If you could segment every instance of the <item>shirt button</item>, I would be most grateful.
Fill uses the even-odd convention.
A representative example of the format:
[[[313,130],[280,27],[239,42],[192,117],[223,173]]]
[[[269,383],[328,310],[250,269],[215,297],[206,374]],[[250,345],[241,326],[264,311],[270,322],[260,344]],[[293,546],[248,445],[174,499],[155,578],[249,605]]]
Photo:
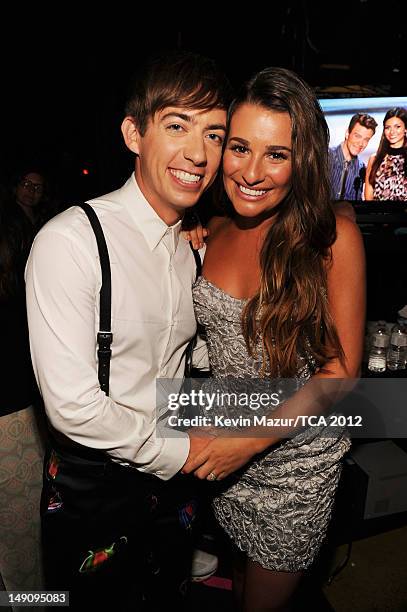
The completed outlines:
[[[169,268],[170,273],[173,269],[173,268],[172,264],[170,264],[168,270]]]
[[[161,475],[164,473],[160,470],[158,470],[154,473],[157,475]]]

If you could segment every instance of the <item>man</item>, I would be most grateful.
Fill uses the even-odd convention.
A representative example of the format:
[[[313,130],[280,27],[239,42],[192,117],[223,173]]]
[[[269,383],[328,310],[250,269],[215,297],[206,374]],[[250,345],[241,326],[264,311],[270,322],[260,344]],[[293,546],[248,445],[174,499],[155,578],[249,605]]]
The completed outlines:
[[[179,238],[182,216],[212,183],[219,166],[226,129],[226,110],[229,99],[228,84],[209,59],[189,54],[176,54],[151,61],[137,76],[121,128],[126,146],[136,155],[135,172],[121,189],[90,201],[101,222],[109,251],[112,279],[112,349],[109,397],[99,387],[95,337],[99,327],[99,294],[101,278],[96,241],[86,216],[79,207],[70,208],[46,225],[35,240],[26,271],[28,313],[32,358],[55,444],[46,468],[42,507],[45,564],[48,588],[70,590],[72,608],[135,610],[142,600],[153,610],[166,606],[182,608],[190,571],[191,527],[195,506],[193,482],[180,472],[185,462],[207,444],[207,439],[186,434],[182,437],[166,438],[155,435],[156,378],[182,379],[186,348],[196,329],[190,289],[197,269],[188,243]]]
[[[374,118],[367,114],[357,113],[352,117],[345,135],[344,141],[336,147],[329,149],[329,159],[331,179],[332,197],[333,200],[356,200],[361,199],[364,182],[365,171],[365,166],[363,162],[359,160],[358,155],[364,151],[375,132],[377,124]]]

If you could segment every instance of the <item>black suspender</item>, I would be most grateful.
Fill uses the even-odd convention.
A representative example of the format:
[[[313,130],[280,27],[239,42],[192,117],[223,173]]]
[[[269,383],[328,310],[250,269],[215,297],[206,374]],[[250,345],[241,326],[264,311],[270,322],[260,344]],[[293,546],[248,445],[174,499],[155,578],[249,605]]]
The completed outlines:
[[[193,367],[192,362],[193,352],[197,343],[198,331],[197,331],[194,336],[189,342],[186,349],[185,356],[185,365],[184,374],[185,378],[193,378],[200,377],[200,373]],[[202,265],[201,259],[198,251],[193,249],[191,240],[189,244],[193,253],[196,265],[196,274],[195,281],[201,275]]]
[[[99,364],[98,369],[98,377],[101,389],[109,396],[109,389],[110,366],[111,350],[110,348],[113,338],[111,331],[111,274],[109,254],[103,231],[99,220],[93,208],[88,203],[79,203],[78,205],[84,210],[94,231],[98,248],[102,275],[102,285],[100,291],[100,312],[99,331],[97,335],[98,351],[97,350]]]
[[[99,331],[97,335],[98,351],[97,350],[99,364],[98,371],[98,377],[101,389],[109,396],[109,382],[110,372],[111,346],[113,338],[111,331],[111,274],[109,254],[102,227],[95,211],[88,203],[78,203],[87,216],[94,232],[98,248],[102,277],[102,285],[100,291],[100,312]],[[191,366],[192,358],[192,351],[196,342],[196,335],[188,345],[186,352],[186,370],[188,371]],[[196,279],[200,276],[202,267],[201,259],[198,251],[194,250],[190,241],[190,246],[193,253],[196,265]]]
[[[192,244],[190,240],[189,244],[193,254],[195,260],[196,266],[196,275],[195,280],[199,279],[198,278],[201,274],[202,268],[202,264],[200,256],[198,251],[193,249]]]

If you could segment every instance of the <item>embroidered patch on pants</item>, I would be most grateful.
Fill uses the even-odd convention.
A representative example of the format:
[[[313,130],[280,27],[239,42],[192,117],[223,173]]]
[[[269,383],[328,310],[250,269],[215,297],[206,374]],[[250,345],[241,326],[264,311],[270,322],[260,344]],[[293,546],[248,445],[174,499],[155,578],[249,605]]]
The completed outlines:
[[[197,503],[193,499],[180,508],[178,512],[179,516],[179,520],[181,524],[184,528],[188,530],[192,528],[192,524],[196,516]]]
[[[98,569],[107,561],[113,557],[115,553],[117,553],[119,549],[127,543],[127,537],[123,536],[116,542],[113,542],[110,546],[94,551],[88,551],[88,556],[84,560],[79,569],[79,573],[85,573],[92,572]]]

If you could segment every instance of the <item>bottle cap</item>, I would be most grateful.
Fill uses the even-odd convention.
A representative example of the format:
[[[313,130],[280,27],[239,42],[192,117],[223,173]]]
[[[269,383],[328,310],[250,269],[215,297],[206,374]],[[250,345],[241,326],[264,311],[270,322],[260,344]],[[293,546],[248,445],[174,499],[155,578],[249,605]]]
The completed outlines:
[[[407,346],[407,335],[404,333],[400,331],[396,332],[393,332],[391,336],[391,344],[396,346],[403,347]]]
[[[385,348],[388,346],[389,342],[389,336],[386,334],[381,333],[377,333],[373,335],[373,340],[372,345],[378,347]]]

